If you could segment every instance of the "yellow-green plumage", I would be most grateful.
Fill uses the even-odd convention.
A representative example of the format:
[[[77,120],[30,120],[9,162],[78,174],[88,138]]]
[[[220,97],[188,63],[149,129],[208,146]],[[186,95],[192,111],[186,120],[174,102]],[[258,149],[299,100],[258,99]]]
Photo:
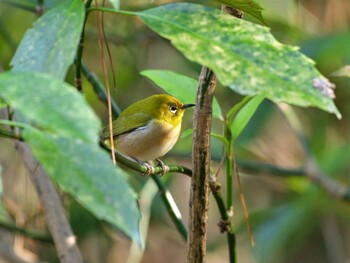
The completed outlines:
[[[182,118],[185,109],[195,105],[191,104],[184,104],[177,99],[167,94],[160,94],[151,96],[147,98],[136,102],[125,109],[113,123],[113,139],[116,150],[126,155],[134,157],[142,161],[149,161],[160,157],[167,153],[175,144],[180,134]],[[102,139],[108,142],[110,133],[108,126],[103,129]]]

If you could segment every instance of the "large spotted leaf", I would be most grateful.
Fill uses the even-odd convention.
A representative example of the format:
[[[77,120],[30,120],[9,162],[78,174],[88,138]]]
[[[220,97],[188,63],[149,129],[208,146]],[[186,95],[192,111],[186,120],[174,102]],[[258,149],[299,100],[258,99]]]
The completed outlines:
[[[261,95],[275,102],[284,102],[300,106],[313,106],[335,114],[340,118],[341,116],[332,99],[332,84],[327,81],[315,67],[315,63],[310,59],[301,53],[297,47],[282,44],[273,37],[268,28],[233,17],[219,10],[195,4],[181,3],[173,3],[136,13],[150,28],[162,36],[171,40],[172,44],[178,49],[190,60],[206,66],[214,70],[222,84],[243,95]]]

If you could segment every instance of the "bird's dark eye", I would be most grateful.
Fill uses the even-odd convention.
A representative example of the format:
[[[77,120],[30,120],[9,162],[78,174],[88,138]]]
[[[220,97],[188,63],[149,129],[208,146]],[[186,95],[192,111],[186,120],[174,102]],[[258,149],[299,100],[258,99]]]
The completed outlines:
[[[177,112],[177,106],[173,105],[171,106],[170,107],[170,112],[174,114]]]

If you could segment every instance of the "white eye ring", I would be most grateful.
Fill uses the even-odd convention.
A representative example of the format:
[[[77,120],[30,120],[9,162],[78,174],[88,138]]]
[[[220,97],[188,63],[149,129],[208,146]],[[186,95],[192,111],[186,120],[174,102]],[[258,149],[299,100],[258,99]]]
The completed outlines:
[[[171,105],[173,106],[169,106],[171,107],[169,108],[171,113],[175,114],[177,111],[177,107],[175,105]]]

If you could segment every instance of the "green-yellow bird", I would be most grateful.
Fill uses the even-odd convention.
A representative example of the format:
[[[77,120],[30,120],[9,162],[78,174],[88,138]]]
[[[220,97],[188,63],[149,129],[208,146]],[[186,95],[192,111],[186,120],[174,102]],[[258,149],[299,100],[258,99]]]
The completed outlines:
[[[114,147],[121,153],[143,162],[154,160],[160,158],[173,148],[179,137],[181,129],[182,118],[185,110],[196,105],[192,104],[184,104],[176,98],[166,94],[157,94],[133,103],[122,112],[117,119],[113,121],[113,135]],[[106,142],[110,139],[110,130],[108,126],[103,129],[102,140]]]

